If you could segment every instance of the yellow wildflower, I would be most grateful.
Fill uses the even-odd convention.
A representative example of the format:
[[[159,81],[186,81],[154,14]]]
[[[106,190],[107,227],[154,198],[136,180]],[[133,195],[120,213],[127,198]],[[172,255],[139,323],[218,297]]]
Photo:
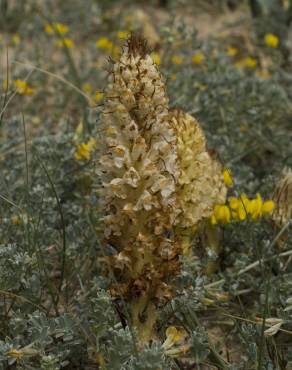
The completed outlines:
[[[239,199],[234,197],[231,197],[227,200],[229,200],[229,205],[231,213],[232,220],[237,221],[243,221],[246,217],[246,212],[243,205]]]
[[[64,35],[68,33],[69,29],[70,28],[66,25],[58,22],[56,22],[52,24],[46,24],[44,29],[47,34],[51,34],[51,36],[55,32],[61,35]]]
[[[244,193],[243,197],[241,196],[240,198],[232,197],[229,198],[229,206],[231,210],[231,215],[233,220],[236,221],[242,221],[246,219],[247,213],[246,207],[248,200]]]
[[[247,206],[247,210],[253,220],[255,220],[261,217],[262,215],[262,207],[263,203],[261,195],[258,192],[257,195],[255,199],[250,200]]]
[[[244,193],[240,195],[239,199],[241,204],[246,208],[248,205],[250,201],[245,193]]]
[[[172,73],[174,74],[171,74],[170,79],[174,81],[175,81],[177,77],[176,74]]]
[[[279,38],[275,35],[271,33],[269,33],[265,35],[264,40],[266,45],[271,48],[277,48],[279,44]]]
[[[103,98],[104,97],[104,93],[100,92],[101,91],[96,91],[92,96],[92,97],[89,104],[92,108],[93,107],[97,104],[96,103],[100,102]]]
[[[78,160],[90,160],[91,156],[90,152],[96,147],[96,141],[94,138],[90,138],[87,143],[82,143],[78,145],[75,154],[75,159]]]
[[[262,214],[265,215],[271,213],[275,207],[275,205],[274,201],[270,200],[266,201],[265,201],[262,206]]]
[[[27,85],[26,81],[18,79],[14,81],[14,84],[20,94],[24,93],[25,90]]]
[[[34,89],[28,85],[26,81],[19,79],[18,79],[14,81],[14,85],[17,90],[17,94],[18,93],[21,95],[32,95],[34,93]]]
[[[84,83],[82,86],[82,90],[87,93],[90,94],[92,93],[93,89],[92,85],[91,84],[87,82],[88,83]]]
[[[238,54],[238,50],[237,48],[232,46],[228,46],[226,49],[226,52],[228,56],[233,57],[237,55]]]
[[[240,202],[241,201],[237,198],[235,197],[231,197],[227,200],[229,200],[229,205],[232,210],[237,210],[239,206]]]
[[[231,221],[243,221],[247,218],[248,214],[252,220],[256,220],[272,212],[275,206],[273,200],[268,200],[263,202],[261,195],[258,193],[255,199],[250,199],[243,193],[238,198],[234,197],[230,197],[228,200],[229,204],[229,209],[227,205],[216,205],[214,209],[213,215],[211,217],[210,222],[214,225],[218,223],[227,223]],[[230,211],[230,217],[228,216]]]
[[[113,42],[107,38],[103,37],[104,38],[99,38],[96,42],[96,46],[101,49],[112,49],[113,47]]]
[[[116,33],[118,39],[123,40],[127,39],[129,32],[127,31],[118,31],[117,34]]]
[[[83,143],[82,143],[78,145],[75,154],[75,159],[78,160],[84,160],[82,159],[90,160],[90,151],[87,144]]]
[[[185,332],[177,330],[178,329],[174,326],[170,326],[166,329],[165,333],[166,335],[166,339],[162,345],[162,347],[166,350],[173,346],[174,344],[178,342],[183,338]]]
[[[161,63],[161,59],[160,55],[156,52],[152,52],[151,55],[151,57],[155,64],[160,65]]]
[[[95,92],[94,101],[97,102],[98,102],[103,99],[104,95],[102,92],[98,91]]]
[[[189,350],[190,346],[186,341],[187,337],[187,333],[183,330],[178,330],[175,326],[171,326],[166,329],[166,339],[162,345],[165,354],[172,357],[176,357],[184,354]]]
[[[18,45],[20,42],[20,37],[18,33],[14,33],[16,34],[13,34],[12,38],[12,42],[14,45]]]
[[[171,57],[171,62],[174,64],[179,65],[183,64],[183,58],[181,56],[175,55]]]
[[[236,216],[234,218],[235,220],[244,221],[246,219],[247,215],[247,211],[244,205],[240,202],[240,203],[237,210]]]
[[[233,181],[232,174],[230,170],[226,168],[225,170],[224,168],[223,174],[224,182],[227,187],[228,185],[228,187],[233,185]]]
[[[228,207],[224,205],[225,206],[221,206],[217,214],[218,219],[223,223],[226,224],[230,222],[230,220],[231,216],[230,211]],[[216,216],[216,213],[215,214]]]
[[[57,40],[56,45],[61,48],[64,47],[68,48],[72,48],[74,45],[74,41],[70,38],[62,38],[64,39]]]
[[[60,23],[54,23],[54,27],[57,32],[58,33],[62,35],[64,35],[68,33],[69,29],[67,25]]]
[[[257,67],[257,60],[254,58],[249,56],[242,60],[243,67],[244,66],[248,68],[251,68],[252,69]]]
[[[215,213],[213,213],[210,218],[210,221],[212,225],[216,225],[218,223],[216,218],[214,214]]]
[[[211,217],[211,222],[213,225],[219,223],[221,223],[226,224],[230,222],[231,218],[231,213],[229,207],[225,205],[215,205],[213,214]]]
[[[53,26],[50,24],[46,24],[44,29],[47,34],[53,34],[54,30]]]
[[[179,341],[182,337],[182,332],[178,331],[175,326],[171,326],[166,329],[166,336],[168,340],[168,342],[175,343]],[[164,342],[164,348],[167,348],[168,346],[166,342]]]
[[[250,201],[245,193],[244,193],[242,194],[241,194],[238,200],[239,200],[237,211],[237,219],[241,221],[245,220],[247,216],[248,212],[248,208]]]
[[[201,52],[197,52],[199,53],[194,54],[192,58],[192,63],[196,65],[198,65],[202,64],[203,60],[204,62],[204,58],[205,58],[203,53]]]

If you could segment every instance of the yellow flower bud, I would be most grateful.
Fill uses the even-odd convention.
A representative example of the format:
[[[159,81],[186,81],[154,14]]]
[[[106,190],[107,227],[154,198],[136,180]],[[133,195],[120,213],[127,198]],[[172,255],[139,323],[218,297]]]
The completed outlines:
[[[201,52],[197,52],[199,53],[194,54],[192,58],[192,63],[196,65],[201,65],[203,63],[204,59],[205,58],[203,53]]]
[[[18,79],[14,81],[14,85],[16,89],[18,94],[23,95],[32,95],[34,93],[34,89],[30,86],[28,84],[26,81],[19,79]]]
[[[87,82],[88,83],[84,83],[82,86],[82,90],[87,93],[90,94],[92,93],[93,89],[92,85],[91,84]]]
[[[65,48],[64,47],[69,49],[73,47],[74,45],[74,41],[70,38],[63,38],[59,40],[57,40],[56,45],[61,48]]]
[[[231,219],[231,215],[230,210],[227,205],[216,205],[214,209],[214,213],[216,220],[224,224],[225,224],[229,223]]]
[[[262,215],[262,208],[263,202],[261,197],[259,193],[258,192],[256,198],[250,201],[249,202],[247,206],[247,211],[251,216],[252,219],[255,220],[259,219]]]
[[[96,46],[101,49],[111,49],[113,48],[113,44],[112,41],[107,38],[103,37],[104,38],[99,38],[96,42]]]
[[[230,170],[226,168],[225,170],[224,168],[223,175],[225,185],[229,187],[233,185],[233,181],[231,172]]]
[[[234,197],[231,197],[227,200],[229,200],[229,205],[232,210],[236,210],[238,209],[240,204],[240,200],[238,198]]]
[[[246,219],[247,215],[247,210],[242,203],[241,203],[238,208],[237,211],[237,216],[238,220],[243,221]]]
[[[279,44],[279,38],[275,35],[271,33],[267,33],[269,34],[266,34],[264,39],[265,43],[268,47],[275,48],[277,48]]]
[[[270,200],[266,201],[265,201],[262,206],[262,214],[265,215],[271,213],[275,207],[275,205],[274,201]]]

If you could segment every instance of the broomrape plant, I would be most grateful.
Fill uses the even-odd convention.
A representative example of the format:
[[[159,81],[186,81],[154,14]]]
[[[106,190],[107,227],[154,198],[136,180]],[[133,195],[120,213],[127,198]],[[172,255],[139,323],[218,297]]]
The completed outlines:
[[[202,221],[211,216],[214,204],[225,202],[226,190],[221,164],[207,153],[204,134],[197,121],[191,116],[181,111],[169,108],[164,82],[156,64],[152,60],[145,41],[132,35],[128,40],[118,61],[114,62],[105,96],[105,102],[101,118],[101,125],[106,140],[99,140],[102,148],[97,171],[102,183],[99,192],[99,210],[102,216],[100,231],[105,245],[111,245],[116,252],[107,258],[109,268],[113,271],[118,283],[111,288],[112,295],[121,296],[129,303],[131,324],[138,330],[140,342],[147,342],[155,337],[154,325],[156,321],[158,306],[166,302],[176,293],[169,279],[175,277],[180,269],[179,257],[188,246],[190,238]]]

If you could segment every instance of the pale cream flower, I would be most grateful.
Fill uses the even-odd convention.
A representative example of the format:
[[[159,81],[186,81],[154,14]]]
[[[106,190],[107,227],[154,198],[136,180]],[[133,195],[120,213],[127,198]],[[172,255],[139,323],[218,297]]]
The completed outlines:
[[[210,156],[206,148],[206,141],[202,130],[199,124],[192,116],[180,111],[173,111],[173,120],[177,138],[177,150],[179,159],[180,175],[178,181],[178,185],[177,194],[179,203],[183,211],[180,216],[179,226],[187,228],[194,227],[205,218],[210,217],[213,211],[214,204],[225,202],[227,190],[224,181],[221,164]]]

